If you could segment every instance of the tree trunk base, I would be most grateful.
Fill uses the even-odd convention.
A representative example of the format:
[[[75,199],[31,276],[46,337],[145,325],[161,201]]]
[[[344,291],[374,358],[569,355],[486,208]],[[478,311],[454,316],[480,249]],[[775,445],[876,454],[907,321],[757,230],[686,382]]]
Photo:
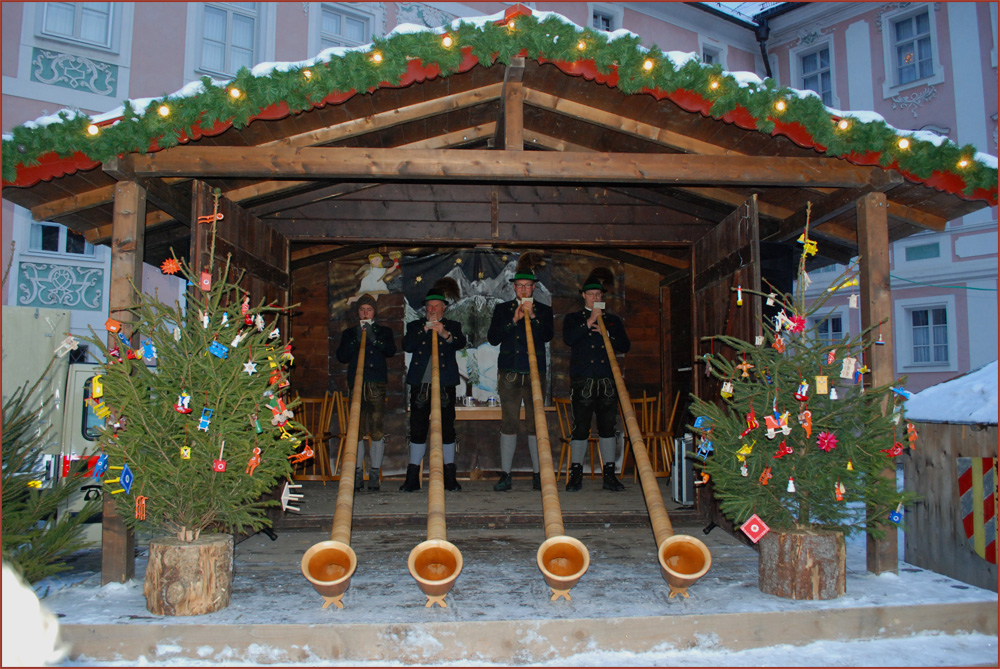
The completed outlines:
[[[202,536],[190,543],[181,541],[173,537],[150,540],[148,564],[145,575],[144,590],[148,610],[153,614],[178,616],[199,615],[214,612],[229,605],[233,574],[233,536],[226,534],[210,534]]]
[[[759,541],[759,589],[764,593],[797,600],[825,600],[840,597],[846,593],[846,547],[843,533],[819,531],[815,533],[795,531],[784,532],[772,530]]]

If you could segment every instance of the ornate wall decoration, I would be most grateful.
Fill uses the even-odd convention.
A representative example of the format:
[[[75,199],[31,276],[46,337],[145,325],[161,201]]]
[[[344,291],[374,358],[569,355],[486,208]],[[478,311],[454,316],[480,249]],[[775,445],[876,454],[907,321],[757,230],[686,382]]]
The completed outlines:
[[[85,311],[96,311],[102,309],[104,269],[29,262],[21,262],[19,266],[18,295],[18,306],[61,307]]]
[[[875,24],[879,33],[883,32],[882,19],[882,15],[887,12],[900,8],[905,8],[913,4],[912,2],[894,2],[881,5],[876,16]],[[933,2],[933,8],[935,12],[940,11],[941,2]]]
[[[918,118],[917,109],[925,103],[936,97],[937,93],[936,88],[932,86],[925,86],[923,90],[906,95],[897,95],[891,98],[893,105],[893,109],[900,109],[909,110],[913,113],[913,117]]]
[[[72,54],[65,54],[45,49],[33,48],[30,77],[32,81],[112,97],[117,94],[118,66]]]
[[[797,37],[789,43],[789,49],[801,46],[808,46],[818,41],[828,35],[833,33],[833,28],[829,27],[823,28],[818,30],[811,26],[799,30]]]
[[[456,18],[456,15],[450,14],[422,3],[397,3],[396,8],[396,19],[397,23],[410,23],[433,28],[449,23]]]

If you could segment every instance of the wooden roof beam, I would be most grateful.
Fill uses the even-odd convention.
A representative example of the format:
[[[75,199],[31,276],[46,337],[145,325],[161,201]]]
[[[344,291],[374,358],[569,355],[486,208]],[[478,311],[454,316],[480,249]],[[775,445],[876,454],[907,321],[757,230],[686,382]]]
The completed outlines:
[[[190,188],[173,191],[163,180],[156,178],[147,178],[136,175],[132,167],[132,157],[124,157],[115,156],[105,161],[102,166],[103,171],[119,181],[135,181],[146,190],[147,200],[179,222],[190,225],[192,205]]]
[[[480,150],[413,150],[335,147],[216,147],[187,145],[182,153],[164,151],[134,157],[135,175],[142,177],[183,176],[201,178],[223,177],[236,178],[290,178],[335,179],[349,178],[391,180],[451,179],[491,181],[527,181],[688,184],[692,185],[739,186],[747,185],[801,187],[805,186],[858,187],[868,182],[872,169],[860,169],[841,160],[828,158],[810,158],[731,156],[722,162],[715,156],[681,154],[661,155],[592,152],[585,155],[554,152],[503,152]]]
[[[524,135],[523,110],[523,78],[525,63],[524,57],[514,57],[505,69],[504,79],[494,141],[494,146],[501,147],[505,150],[523,150]]]

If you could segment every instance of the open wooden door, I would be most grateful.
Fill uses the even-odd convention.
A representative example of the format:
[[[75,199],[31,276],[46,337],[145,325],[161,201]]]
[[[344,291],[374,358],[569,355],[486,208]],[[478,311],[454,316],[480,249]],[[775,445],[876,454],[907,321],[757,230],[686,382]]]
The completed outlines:
[[[758,217],[756,199],[754,195],[693,245],[692,254],[692,335],[695,359],[694,370],[694,393],[707,401],[721,402],[721,381],[705,375],[706,364],[697,361],[697,357],[710,353],[714,356],[724,356],[731,359],[736,355],[733,349],[703,338],[723,334],[752,342],[760,332],[761,300],[745,293],[742,306],[738,305],[737,287],[760,290],[761,280]],[[734,524],[722,515],[711,491],[710,483],[699,487],[696,496],[696,506],[709,523],[708,529],[716,524],[740,539],[746,539],[742,532],[735,532]],[[747,538],[745,543],[752,545]]]

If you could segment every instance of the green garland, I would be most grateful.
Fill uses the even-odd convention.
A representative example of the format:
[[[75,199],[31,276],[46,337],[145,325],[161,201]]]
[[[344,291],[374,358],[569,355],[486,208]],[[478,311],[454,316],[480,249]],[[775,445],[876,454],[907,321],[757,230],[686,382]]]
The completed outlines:
[[[899,135],[883,121],[861,122],[853,119],[847,129],[841,131],[816,96],[799,97],[791,88],[777,86],[772,79],[743,86],[717,65],[706,67],[692,60],[677,68],[655,45],[645,52],[638,38],[631,35],[609,41],[607,34],[589,29],[580,30],[551,14],[541,21],[531,15],[516,16],[514,28],[489,22],[478,27],[464,22],[450,34],[455,43],[445,48],[440,35],[430,31],[374,39],[372,50],[381,54],[383,60],[374,63],[370,52],[350,52],[313,67],[301,67],[257,77],[244,67],[230,83],[220,86],[203,76],[203,91],[195,96],[171,98],[168,94],[151,102],[140,116],[128,100],[121,121],[101,129],[95,137],[88,134],[90,118],[60,112],[63,122],[39,127],[14,127],[11,139],[3,142],[3,179],[10,184],[16,180],[18,167],[37,165],[41,156],[53,152],[64,159],[78,152],[100,163],[120,154],[174,146],[196,128],[210,128],[217,122],[231,122],[235,128],[245,127],[260,111],[284,102],[293,114],[309,109],[332,93],[366,92],[401,81],[411,58],[439,67],[442,77],[455,73],[463,60],[462,49],[467,47],[481,65],[506,64],[523,51],[529,58],[570,63],[591,59],[601,75],[617,74],[616,88],[628,95],[655,88],[671,94],[679,90],[691,91],[709,101],[711,114],[718,118],[741,107],[747,110],[761,133],[773,133],[776,119],[801,125],[829,156],[876,153],[882,166],[893,166],[924,180],[936,172],[959,176],[965,181],[964,195],[971,196],[979,189],[996,191],[998,171],[974,159],[975,147],[946,141],[940,146],[914,138],[906,150],[898,147]],[[779,114],[774,105],[783,99],[788,107]],[[165,118],[156,111],[164,104],[171,110]],[[243,93],[236,99],[228,93],[234,86]],[[648,59],[655,65],[648,70],[643,67]],[[958,167],[963,158],[968,166]]]

